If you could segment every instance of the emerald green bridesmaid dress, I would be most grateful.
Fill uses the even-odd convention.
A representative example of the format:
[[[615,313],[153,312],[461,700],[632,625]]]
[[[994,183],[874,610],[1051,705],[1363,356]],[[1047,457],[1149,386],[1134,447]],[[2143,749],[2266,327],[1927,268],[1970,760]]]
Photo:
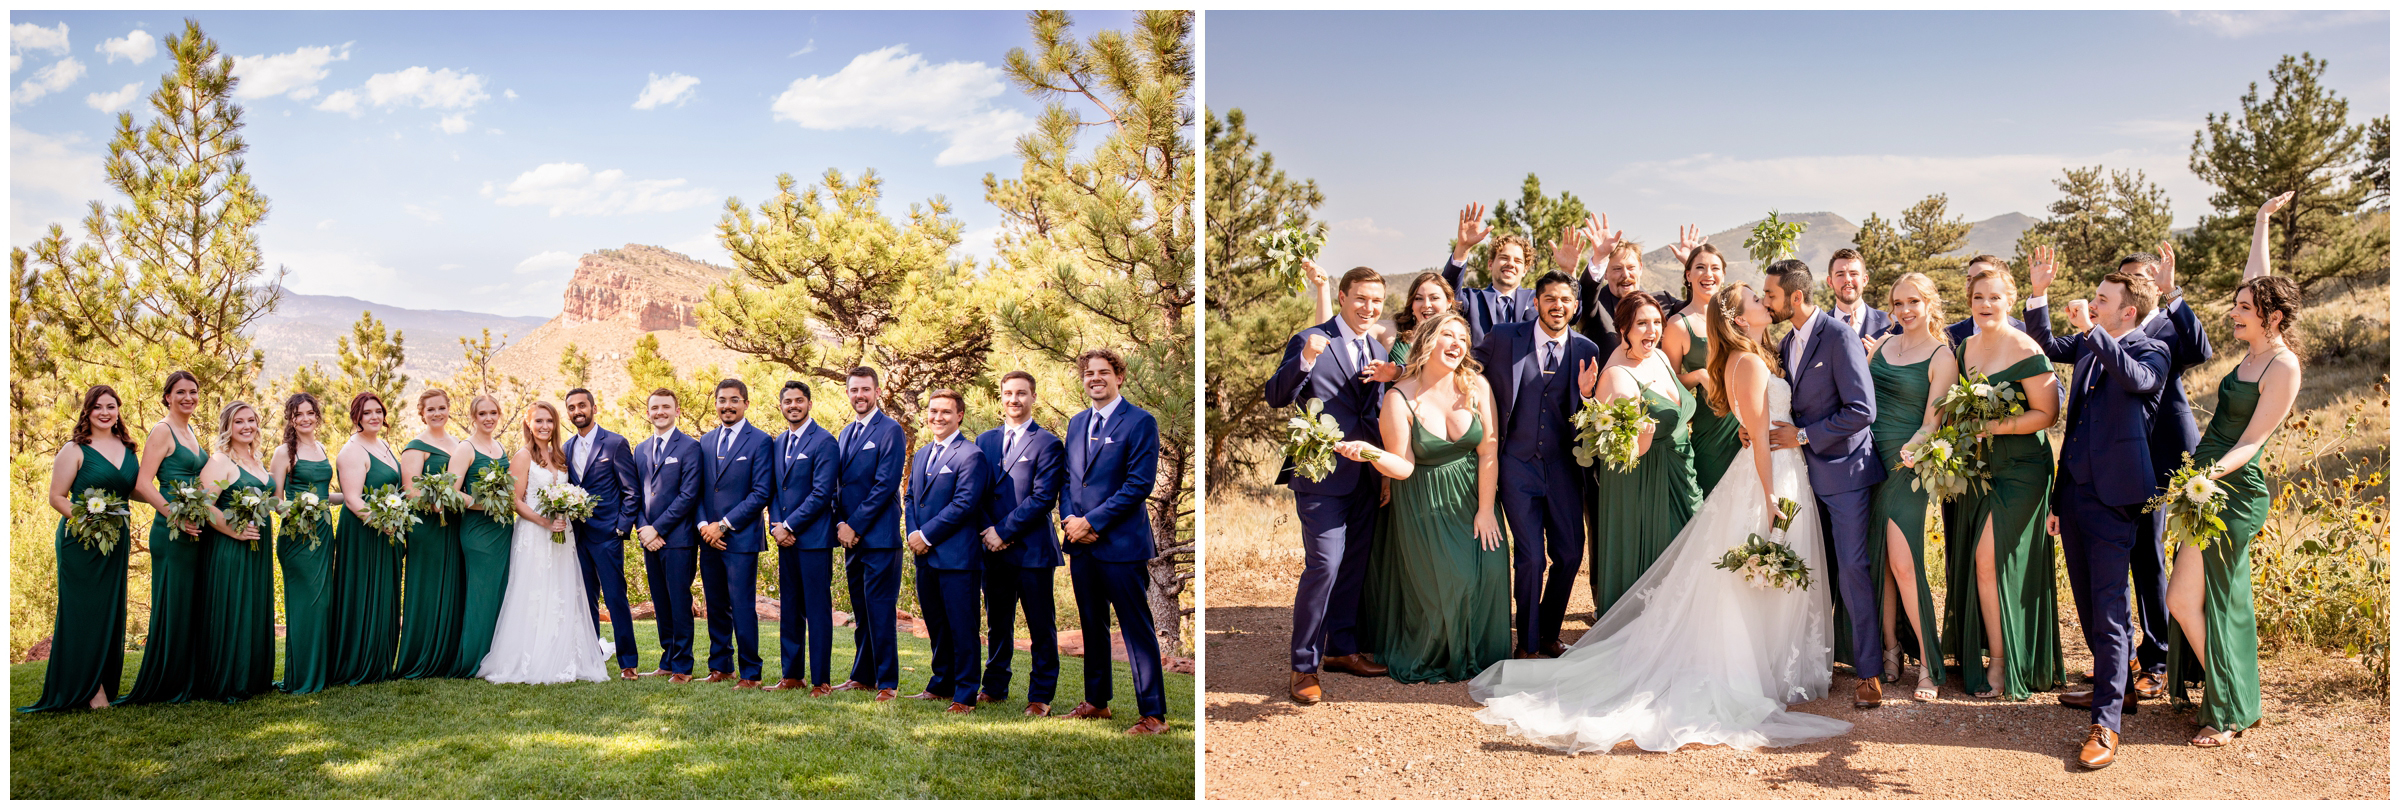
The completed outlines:
[[[2262,716],[2255,613],[2253,605],[2250,547],[2263,528],[2273,500],[2256,457],[2218,480],[2230,496],[2221,517],[2227,525],[2226,538],[2210,543],[2201,553],[2204,575],[2202,613],[2205,628],[2203,660],[2196,660],[2180,627],[2171,623],[2168,638],[2171,650],[2169,680],[2177,701],[2185,700],[2185,684],[2205,682],[2198,718],[2203,725],[2221,732],[2248,728],[2257,724]],[[2257,382],[2239,380],[2239,365],[2220,381],[2217,408],[2195,452],[2193,461],[2202,466],[2216,463],[2237,444],[2248,427],[2261,395]]]
[[[162,518],[153,520],[147,547],[152,559],[149,626],[135,685],[117,700],[117,704],[180,703],[192,699],[196,674],[203,665],[203,592],[207,559],[200,538],[178,531]],[[170,437],[175,449],[162,460],[155,477],[162,494],[171,482],[196,482],[207,456]]]
[[[2007,700],[2026,700],[2032,692],[2053,690],[2066,679],[2057,618],[2057,544],[2043,526],[2056,469],[2047,433],[1994,436],[1986,463],[1992,476],[1989,492],[1969,492],[1958,499],[1957,515],[1962,519],[1949,527],[1955,536],[1946,540],[1947,587],[1945,620],[1940,633],[1970,694],[1997,688]],[[2003,637],[1999,643],[2006,684],[1990,685],[1980,655],[1995,647],[1985,634],[1977,593],[1974,550],[1987,519],[1992,526],[1999,607]],[[2010,386],[2023,396],[2025,379],[2052,371],[2048,358],[2036,354],[1989,376],[1992,384]]]
[[[309,527],[286,524],[278,537],[277,552],[284,579],[286,629],[283,677],[276,687],[287,693],[301,694],[319,692],[327,686],[332,650],[330,644],[334,550],[334,522],[328,520]],[[294,460],[285,487],[286,498],[306,492],[329,498],[334,466],[327,460]]]
[[[1407,340],[1396,340],[1387,354],[1387,361],[1398,364],[1406,364],[1410,358],[1411,346]]]
[[[1688,426],[1696,407],[1696,399],[1678,386],[1679,401],[1671,401],[1645,384],[1640,393],[1646,410],[1658,423],[1650,446],[1633,469],[1619,473],[1596,459],[1593,466],[1598,517],[1586,556],[1591,562],[1589,581],[1598,615],[1604,616],[1673,541],[1703,501],[1696,477]]]
[[[333,594],[332,659],[328,675],[330,684],[357,685],[389,679],[398,632],[401,552],[386,535],[369,528],[353,511],[343,508],[335,538],[336,559]],[[371,452],[359,495],[385,485],[399,486],[399,472]]]
[[[392,677],[408,679],[450,676],[455,665],[460,636],[464,581],[461,566],[460,530],[468,515],[421,513],[422,522],[408,531],[405,554],[400,640]],[[423,468],[425,474],[445,471],[452,460],[448,453],[418,438],[403,448],[429,454]]]
[[[1689,429],[1692,460],[1698,486],[1703,496],[1712,491],[1741,449],[1739,420],[1730,413],[1720,416],[1706,404],[1705,389],[1693,387],[1688,395],[1695,403]],[[1709,339],[1691,328],[1691,317],[1687,316],[1684,321],[1690,344],[1678,369],[1679,375],[1704,369],[1709,355]]]
[[[464,573],[464,588],[460,638],[449,677],[474,678],[482,658],[489,650],[507,579],[515,517],[512,511],[495,517],[471,508],[458,521]],[[474,457],[464,479],[469,482],[484,468],[497,466],[505,470],[509,462],[507,456],[487,456],[473,449],[471,442],[468,446]]]
[[[203,543],[209,553],[206,619],[206,666],[199,670],[195,698],[231,703],[272,690],[275,672],[274,534],[272,522],[259,527],[257,546],[210,528],[203,530]],[[216,504],[221,510],[242,492],[271,493],[265,480],[237,467],[237,477],[218,497]]]
[[[126,618],[127,575],[131,544],[128,529],[120,529],[112,551],[103,553],[69,537],[66,518],[61,517],[54,536],[57,564],[57,607],[41,697],[34,704],[17,709],[22,712],[88,708],[93,693],[103,691],[112,699],[121,686]],[[120,461],[113,463],[90,445],[79,444],[82,461],[69,487],[69,498],[78,501],[87,489],[97,489],[130,499],[139,472],[139,457],[128,444]]]
[[[1410,478],[1391,481],[1391,500],[1369,566],[1359,627],[1364,647],[1390,668],[1390,677],[1404,683],[1466,681],[1510,654],[1510,553],[1506,545],[1486,551],[1472,531],[1479,500],[1477,448],[1486,432],[1478,414],[1458,438],[1446,441],[1412,420],[1412,447],[1416,466]]]
[[[1890,364],[1879,351],[1868,364],[1875,391],[1877,415],[1871,429],[1877,452],[1886,467],[1887,478],[1873,489],[1868,552],[1878,584],[1890,579],[1886,537],[1887,525],[1897,526],[1907,541],[1916,587],[1913,597],[1919,619],[1918,633],[1910,634],[1904,609],[1894,615],[1902,653],[1919,658],[1927,675],[1938,684],[1945,676],[1940,650],[1937,616],[1925,565],[1926,522],[1930,498],[1914,487],[1918,475],[1912,468],[1901,466],[1901,448],[1921,429],[1931,386],[1930,372],[1932,355],[1916,363],[1901,365]],[[1836,599],[1836,659],[1853,665],[1848,623]],[[1887,679],[1897,678],[1898,673],[1886,671]],[[1879,600],[1884,586],[1877,584]],[[1948,350],[1945,343],[1936,353]]]

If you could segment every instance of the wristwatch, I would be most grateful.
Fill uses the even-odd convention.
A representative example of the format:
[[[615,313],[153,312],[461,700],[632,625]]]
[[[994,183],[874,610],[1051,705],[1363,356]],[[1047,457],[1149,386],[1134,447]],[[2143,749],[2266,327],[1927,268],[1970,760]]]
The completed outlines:
[[[2169,303],[2179,299],[2183,294],[2183,288],[2179,285],[2163,293],[2159,300],[2161,304]]]
[[[1795,427],[1795,430],[1798,444],[1803,445],[1808,445],[1808,436],[1804,428]]]

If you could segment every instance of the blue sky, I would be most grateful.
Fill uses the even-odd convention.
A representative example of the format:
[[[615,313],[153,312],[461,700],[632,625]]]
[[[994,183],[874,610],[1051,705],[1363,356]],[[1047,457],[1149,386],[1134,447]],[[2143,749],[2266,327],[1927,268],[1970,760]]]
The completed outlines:
[[[1539,173],[1547,193],[1571,190],[1631,236],[1655,248],[1688,221],[1713,232],[1780,211],[1833,211],[1857,222],[1873,211],[1890,217],[1930,193],[1948,192],[1951,212],[1976,221],[2012,211],[2042,217],[2063,166],[2143,169],[2171,198],[2179,227],[2206,213],[2209,188],[2187,169],[2191,140],[2209,112],[2234,112],[2250,82],[2263,84],[2280,56],[2308,51],[2331,63],[2323,81],[2350,102],[2356,123],[2390,112],[2390,15],[2375,12],[2230,12],[1994,13],[1864,12],[1299,13],[1213,12],[1207,16],[1206,104],[1220,114],[1238,106],[1281,170],[1316,180],[1325,195],[1329,265],[1405,270],[1437,264],[1463,204],[1515,197],[1526,172]]]
[[[773,192],[775,175],[790,172],[805,189],[833,167],[849,178],[870,167],[884,178],[884,211],[900,217],[911,203],[944,196],[968,234],[959,252],[988,257],[999,217],[981,197],[984,174],[1015,177],[1014,136],[1030,129],[1042,106],[1009,84],[999,69],[1009,49],[1031,41],[1021,11],[900,13],[818,12],[197,12],[202,30],[237,62],[253,181],[273,202],[260,236],[268,264],[290,268],[289,287],[304,293],[349,295],[403,307],[462,309],[512,315],[553,315],[578,255],[631,243],[656,244],[725,264],[713,231],[729,195],[753,205]],[[10,244],[28,245],[53,221],[76,232],[86,199],[109,198],[100,165],[120,108],[147,118],[147,98],[172,62],[162,40],[184,28],[177,12],[15,12],[10,15]],[[1131,26],[1128,12],[1076,12],[1077,37]]]

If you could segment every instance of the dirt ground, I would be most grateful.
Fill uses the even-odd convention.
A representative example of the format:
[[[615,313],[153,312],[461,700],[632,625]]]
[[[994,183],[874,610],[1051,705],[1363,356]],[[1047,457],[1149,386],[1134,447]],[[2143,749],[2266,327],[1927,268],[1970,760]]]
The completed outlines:
[[[1206,600],[1205,799],[1572,799],[1576,798],[1749,799],[1803,798],[2098,799],[2265,798],[2390,799],[2390,705],[2357,661],[2302,653],[2268,660],[2263,668],[2264,722],[2230,747],[2205,751],[2184,744],[2199,724],[2156,700],[2128,718],[2116,765],[2088,773],[2074,761],[2089,715],[2056,705],[2056,694],[2038,693],[2024,703],[1968,698],[1953,677],[1936,702],[1918,703],[1906,697],[1915,670],[1873,711],[1850,708],[1855,678],[1837,673],[1829,697],[1794,707],[1856,724],[1846,736],[1814,744],[1749,753],[1715,745],[1654,754],[1625,743],[1610,753],[1565,756],[1476,721],[1463,684],[1404,684],[1333,673],[1324,677],[1325,702],[1303,707],[1287,698],[1290,579],[1254,570],[1210,581]],[[2090,663],[2070,615],[2064,619],[2069,672],[2082,672]],[[1567,620],[1570,643],[1593,618],[1588,594],[1579,594]]]

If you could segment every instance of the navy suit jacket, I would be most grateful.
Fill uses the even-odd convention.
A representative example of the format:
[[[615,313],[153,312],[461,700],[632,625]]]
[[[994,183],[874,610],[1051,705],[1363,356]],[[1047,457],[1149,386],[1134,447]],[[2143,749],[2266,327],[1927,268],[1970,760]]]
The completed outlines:
[[[1797,377],[1791,380],[1791,413],[1795,426],[1807,433],[1808,442],[1803,448],[1813,489],[1820,494],[1850,493],[1884,481],[1885,467],[1874,449],[1872,431],[1876,410],[1872,380],[1859,336],[1843,323],[1820,312],[1804,328],[1811,329],[1804,346]],[[1789,358],[1797,328],[1779,343],[1778,358]]]
[[[2194,451],[2199,439],[2198,427],[2181,381],[2185,373],[2213,358],[2213,348],[2196,315],[2185,302],[2180,299],[2166,307],[2160,316],[2151,320],[2141,329],[2142,333],[2164,345],[2170,356],[2169,380],[2163,392],[2152,430],[2151,454],[2159,484],[2163,485],[2181,463],[2182,454]],[[2028,310],[2026,331],[2039,342],[2054,359],[2059,357],[2046,306]]]
[[[634,453],[639,479],[640,513],[634,527],[651,526],[665,542],[665,548],[692,548],[699,544],[696,517],[703,473],[701,447],[697,441],[677,430],[670,433],[664,453],[655,439],[646,440],[636,446]]]
[[[2137,506],[2155,495],[2157,487],[2149,434],[2164,390],[2169,380],[2170,354],[2165,345],[2135,329],[2119,340],[2097,327],[2064,342],[2062,355],[2051,355],[2053,360],[2074,363],[2073,392],[2066,407],[2067,433],[2059,464],[2058,488],[2069,485],[2068,470],[2079,467],[2090,471],[2083,482],[2093,486],[2103,504],[2118,507]],[[2078,423],[2088,410],[2088,422]],[[2166,463],[2180,464],[2180,457]]]
[[[1380,446],[1379,415],[1384,383],[1358,381],[1364,370],[1344,347],[1337,318],[1302,331],[1289,340],[1280,365],[1264,386],[1267,404],[1278,408],[1303,405],[1310,399],[1323,400],[1323,412],[1332,415],[1347,440],[1366,441]],[[1360,491],[1362,476],[1376,475],[1364,464],[1336,456],[1334,469],[1322,482],[1295,475],[1288,457],[1276,483],[1289,484],[1296,493],[1346,495]],[[1325,335],[1330,344],[1306,372],[1301,369],[1301,352],[1311,334]],[[1384,359],[1389,351],[1371,336],[1366,338],[1371,359]]]
[[[1950,325],[1947,330],[1950,337],[1950,341],[1954,348],[1962,346],[1966,339],[1977,333],[1972,317]],[[2026,322],[2014,317],[2007,317],[2007,323],[2021,330],[2030,332]]]
[[[798,430],[797,447],[786,448],[794,430],[773,438],[771,451],[775,457],[773,495],[769,513],[769,524],[781,524],[796,536],[793,548],[812,551],[831,549],[836,543],[832,517],[839,490],[839,452],[833,434],[811,421]]]
[[[1100,539],[1090,544],[1069,543],[1068,553],[1088,553],[1096,560],[1113,563],[1147,562],[1157,554],[1146,502],[1156,478],[1159,452],[1159,429],[1152,414],[1122,399],[1098,436],[1089,431],[1094,412],[1088,408],[1071,418],[1066,437],[1067,488],[1059,503],[1060,518],[1084,517]],[[1321,357],[1320,367],[1330,364]]]
[[[1875,338],[1882,337],[1893,331],[1894,322],[1887,312],[1865,304],[1862,300],[1861,305],[1864,309],[1862,328],[1854,331],[1862,338]],[[1827,315],[1837,319],[1841,317],[1839,311],[1828,306],[1824,311]]]
[[[928,567],[943,570],[982,570],[981,531],[988,525],[984,500],[988,489],[989,467],[978,444],[964,437],[963,432],[949,442],[938,463],[931,463],[936,444],[930,441],[916,450],[907,494],[908,502],[905,518],[909,533],[922,532],[931,552],[917,556]]]
[[[1533,319],[1535,310],[1535,295],[1530,288],[1521,287],[1504,294],[1492,288],[1464,288],[1466,266],[1445,258],[1441,275],[1458,297],[1460,310],[1466,316],[1471,332],[1471,339],[1479,343],[1482,335],[1495,325]]]
[[[856,549],[897,549],[902,547],[900,503],[898,498],[908,454],[904,432],[897,422],[878,410],[867,420],[844,427],[844,432],[852,433],[847,448],[841,450],[839,507],[836,512],[837,522],[847,523],[858,536]]]
[[[1029,423],[1012,454],[1004,456],[1002,449],[1006,426],[986,431],[975,440],[991,467],[990,489],[986,499],[987,521],[1007,545],[998,551],[987,551],[989,565],[1016,568],[1057,567],[1064,561],[1051,515],[1059,500],[1066,473],[1064,447],[1059,437],[1036,424]]]
[[[728,520],[730,527],[723,539],[728,553],[754,553],[764,550],[765,542],[762,516],[773,495],[774,451],[767,434],[744,421],[729,429],[738,431],[727,450],[720,456],[717,449],[727,428],[723,427],[710,431],[699,439],[702,451],[702,498],[699,510],[700,523]]]
[[[1567,336],[1567,349],[1554,376],[1556,381],[1546,385],[1537,346],[1543,341],[1538,320],[1498,326],[1471,350],[1492,389],[1502,451],[1524,460],[1533,461],[1535,449],[1512,441],[1517,397],[1528,395],[1553,397],[1552,407],[1560,422],[1551,428],[1558,430],[1580,405],[1581,397],[1577,384],[1583,362],[1596,361],[1603,356],[1591,340],[1570,330]],[[1571,459],[1573,435],[1570,428],[1551,438],[1557,444],[1552,459]]]
[[[595,445],[585,471],[579,475],[573,471],[573,458],[579,442],[586,440],[582,435],[571,436],[563,448],[569,461],[569,483],[582,488],[593,496],[595,503],[593,518],[576,522],[581,527],[588,527],[592,532],[578,531],[577,536],[580,542],[603,542],[610,539],[621,539],[621,535],[633,527],[636,512],[632,497],[635,491],[637,471],[630,447],[625,438],[602,427],[596,427],[590,439]]]
[[[1576,274],[1578,289],[1578,316],[1575,324],[1580,332],[1597,346],[1601,357],[1605,358],[1611,355],[1621,340],[1619,329],[1614,320],[1614,311],[1622,299],[1611,287],[1591,278],[1587,270]],[[1661,307],[1662,316],[1668,316],[1682,309],[1688,302],[1662,290],[1645,290]]]

